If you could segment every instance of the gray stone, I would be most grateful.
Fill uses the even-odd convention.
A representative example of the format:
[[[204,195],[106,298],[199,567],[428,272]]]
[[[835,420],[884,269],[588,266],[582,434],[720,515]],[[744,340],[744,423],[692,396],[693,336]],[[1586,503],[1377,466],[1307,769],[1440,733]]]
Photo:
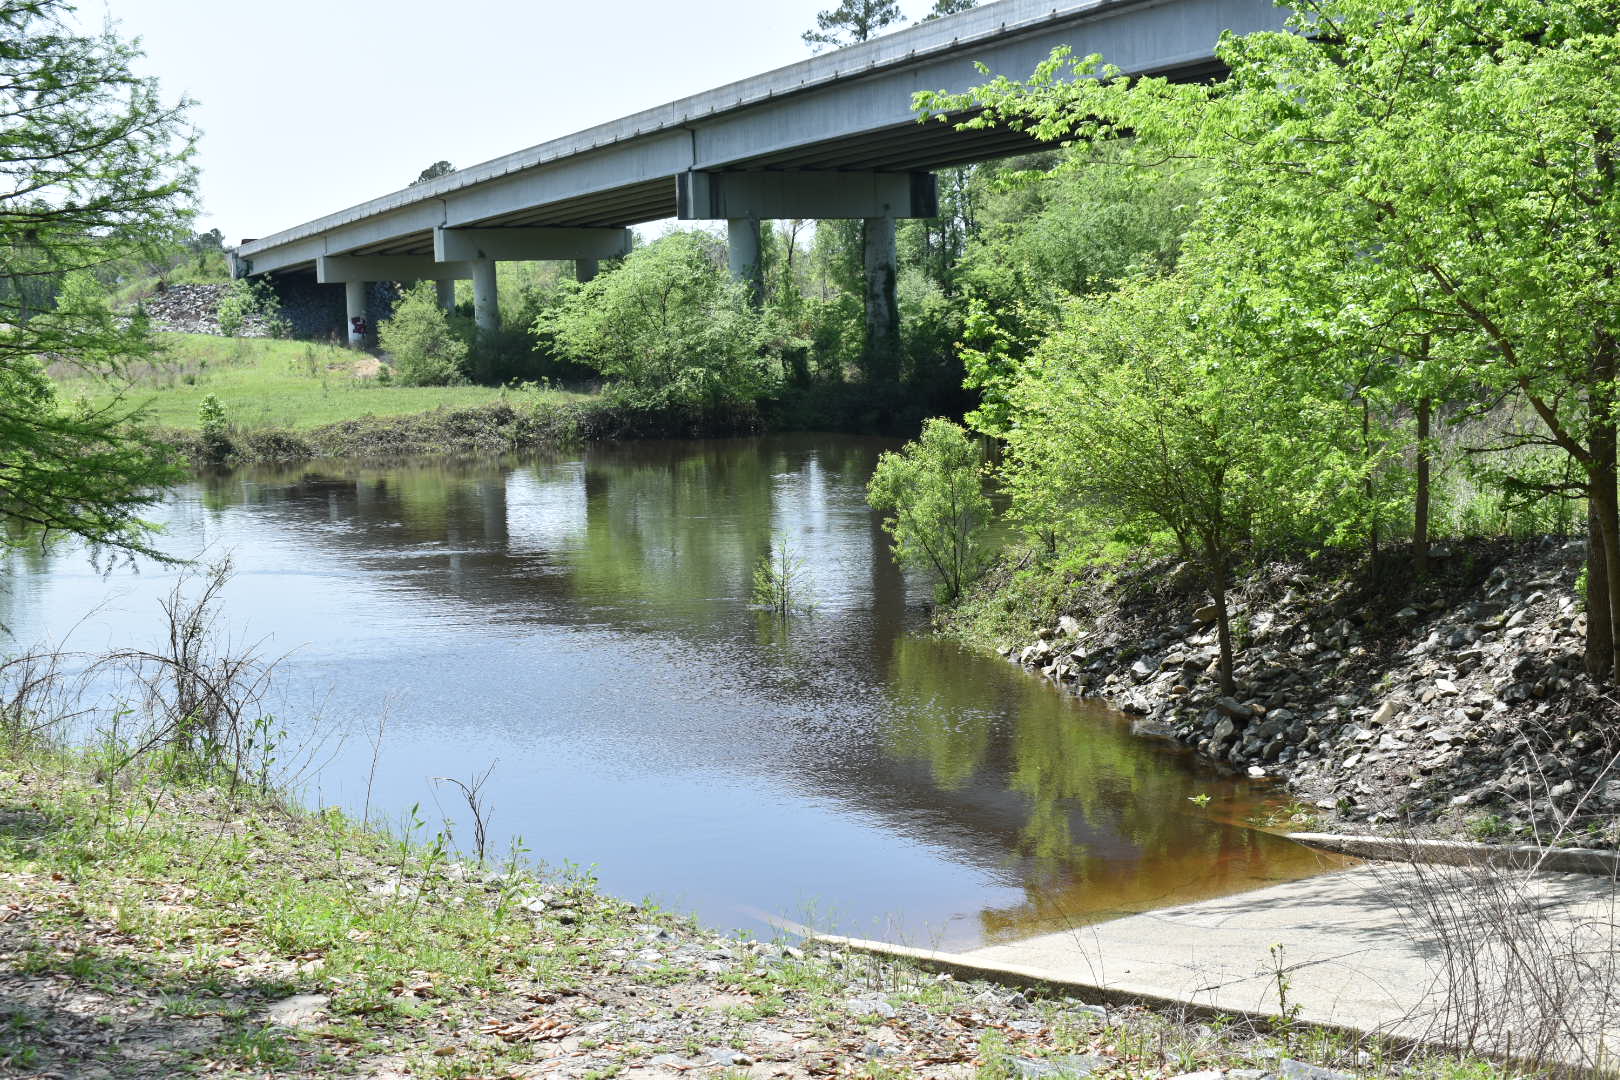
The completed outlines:
[[[1221,713],[1236,720],[1246,721],[1254,715],[1249,707],[1233,698],[1224,696],[1216,700],[1215,706]]]
[[[314,1026],[324,1014],[330,1002],[329,996],[318,994],[299,994],[277,1001],[268,1007],[267,1018],[271,1023],[286,1027],[303,1028]]]
[[[853,998],[846,1001],[845,1006],[846,1011],[855,1016],[877,1016],[885,1018],[891,1018],[897,1015],[896,1009],[888,1003],[878,998]]]
[[[1399,709],[1394,699],[1385,699],[1373,714],[1370,720],[1371,725],[1379,726],[1387,724],[1396,718],[1399,713]]]
[[[1282,1080],[1354,1080],[1353,1074],[1333,1070],[1284,1057],[1280,1062]]]
[[[1218,611],[1215,605],[1211,603],[1197,608],[1193,614],[1193,619],[1200,624],[1207,625],[1214,623],[1218,616]]]
[[[1068,615],[1062,615],[1058,621],[1058,628],[1061,634],[1070,637],[1075,637],[1081,634],[1083,628],[1078,620]]]
[[[1097,1055],[1079,1054],[1061,1057],[1042,1059],[1018,1057],[1011,1058],[1009,1062],[1018,1076],[1027,1080],[1042,1080],[1072,1076],[1086,1076],[1103,1068],[1108,1064],[1107,1060]]]

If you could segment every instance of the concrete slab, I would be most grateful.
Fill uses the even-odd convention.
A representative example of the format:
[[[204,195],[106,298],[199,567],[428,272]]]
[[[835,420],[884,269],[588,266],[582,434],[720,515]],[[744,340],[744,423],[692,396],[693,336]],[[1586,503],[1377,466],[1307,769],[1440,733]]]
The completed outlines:
[[[1277,1017],[1286,1012],[1302,1020],[1380,1034],[1507,1053],[1540,1053],[1568,1060],[1609,1056],[1620,1049],[1620,893],[1611,879],[1581,874],[1514,873],[1471,868],[1368,865],[1245,893],[954,954],[904,952],[962,973],[1050,983],[1104,1000],[1174,1001],[1225,1012]]]

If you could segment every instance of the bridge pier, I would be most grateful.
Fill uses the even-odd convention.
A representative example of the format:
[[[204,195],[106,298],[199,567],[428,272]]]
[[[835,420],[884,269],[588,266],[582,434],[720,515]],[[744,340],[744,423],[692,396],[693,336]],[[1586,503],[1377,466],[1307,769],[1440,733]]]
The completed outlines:
[[[733,281],[744,284],[748,291],[750,302],[756,307],[760,306],[764,299],[763,265],[761,255],[761,222],[756,217],[728,218],[728,257],[730,274]]]
[[[578,283],[583,284],[593,280],[599,272],[599,260],[592,258],[574,259],[575,278]]]
[[[677,217],[687,220],[727,220],[732,279],[748,282],[756,297],[762,296],[759,221],[793,218],[863,220],[866,328],[869,375],[877,382],[891,382],[899,378],[901,342],[896,290],[896,218],[930,218],[938,215],[937,181],[933,174],[814,170],[786,170],[747,172],[714,172],[693,170],[677,177]]]
[[[472,273],[475,326],[480,333],[492,333],[498,331],[500,326],[497,287],[496,262],[492,259],[479,259],[471,261]]]
[[[447,312],[453,311],[456,301],[455,279],[442,279],[435,282],[438,302],[439,306]]]
[[[367,309],[368,282],[355,280],[345,281],[346,321],[344,331],[346,340],[351,348],[363,348],[365,344],[365,335],[354,333],[354,318],[366,319]]]
[[[864,218],[863,243],[865,282],[866,344],[869,374],[875,382],[895,382],[900,374],[901,335],[896,285],[897,273],[896,223],[893,217]]]

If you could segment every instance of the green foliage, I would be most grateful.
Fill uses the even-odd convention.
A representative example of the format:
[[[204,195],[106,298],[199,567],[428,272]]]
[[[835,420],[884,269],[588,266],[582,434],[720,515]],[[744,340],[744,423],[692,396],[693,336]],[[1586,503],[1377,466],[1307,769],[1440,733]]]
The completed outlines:
[[[841,0],[836,7],[818,12],[816,29],[806,31],[801,35],[805,43],[817,51],[826,46],[841,47],[867,40],[885,27],[900,20],[902,16],[897,0]]]
[[[984,570],[987,558],[982,542],[991,517],[991,506],[982,489],[982,452],[963,428],[942,418],[927,421],[919,438],[898,451],[882,453],[868,487],[868,500],[874,508],[885,512],[884,526],[893,539],[895,557],[902,565],[927,569],[936,575],[940,600],[953,601]]]
[[[396,304],[392,316],[378,324],[379,343],[389,356],[392,367],[392,381],[402,386],[455,386],[467,381],[468,344],[452,327],[449,319],[438,303],[436,288],[432,282],[419,282],[405,293]]]
[[[435,162],[420,172],[417,178],[407,185],[413,187],[449,175],[456,171],[453,165],[447,160],[441,160]]]
[[[717,240],[701,232],[673,232],[631,253],[622,266],[567,291],[558,304],[535,320],[536,332],[549,337],[557,357],[591,366],[614,381],[614,390],[627,404],[646,409],[711,409],[752,403],[780,384],[776,355],[792,344],[779,320],[751,308],[744,287],[731,282]]]
[[[221,332],[228,337],[240,336],[250,320],[257,318],[265,322],[273,337],[287,337],[287,325],[279,315],[279,302],[270,284],[262,279],[239,279],[232,282],[218,303],[217,316]]]
[[[1341,401],[1312,399],[1268,353],[1241,300],[1175,277],[1136,280],[1116,293],[1072,302],[1059,328],[1038,350],[1009,392],[1007,456],[1001,471],[1014,519],[1052,548],[1059,539],[1088,548],[1118,540],[1147,545],[1163,534],[1205,570],[1221,614],[1223,670],[1231,673],[1223,590],[1241,545],[1308,542],[1332,529],[1358,476],[1332,437],[1343,429]]]
[[[225,408],[214,394],[210,393],[203,398],[198,408],[197,419],[199,434],[204,456],[209,460],[216,462],[223,461],[231,449],[228,420]]]
[[[795,554],[786,534],[780,534],[773,539],[771,550],[756,564],[752,580],[752,597],[755,604],[785,618],[796,609],[805,610],[806,606],[799,595],[805,574],[805,559]]]
[[[1620,205],[1612,118],[1620,113],[1620,12],[1602,0],[1506,0],[1483,9],[1427,0],[1394,9],[1378,0],[1295,3],[1289,31],[1226,37],[1218,48],[1231,77],[1206,86],[1125,77],[1097,55],[1078,59],[1061,50],[1024,82],[998,77],[968,94],[919,94],[918,109],[940,118],[971,112],[970,126],[1013,126],[1045,140],[1100,146],[1128,183],[1174,161],[1197,161],[1196,187],[1219,193],[1201,204],[1176,260],[1181,289],[1240,303],[1248,328],[1204,352],[1307,404],[1334,448],[1326,482],[1303,488],[1311,535],[1338,544],[1388,533],[1413,486],[1399,459],[1417,439],[1403,419],[1413,405],[1501,400],[1533,414],[1542,428],[1490,446],[1555,445],[1575,468],[1524,460],[1492,484],[1501,492],[1591,493],[1610,565],[1620,569],[1620,534],[1615,487],[1614,380],[1620,361]],[[1083,237],[1051,229],[1012,236],[1041,285],[1068,275],[1071,287],[1091,287]],[[984,341],[968,372],[991,392],[985,428],[1000,431],[1018,423],[997,402],[1020,359],[1018,334],[979,326]],[[1267,456],[1311,460],[1314,432],[1297,431]],[[983,294],[1016,295],[1021,282],[994,260]],[[1611,574],[1610,611],[1620,614],[1620,574]],[[1155,214],[1120,221],[1153,234]],[[1222,375],[1231,393],[1249,399],[1252,388]],[[1032,487],[1023,494],[1030,507],[1043,495]],[[1056,501],[1036,514],[1064,514]],[[1174,201],[1180,180],[1163,188]]]
[[[81,34],[67,5],[58,0],[0,6],[0,172],[6,176],[0,211],[0,512],[39,530],[75,534],[96,544],[147,552],[148,526],[136,514],[175,473],[169,453],[136,429],[140,413],[116,397],[103,407],[89,410],[63,408],[38,362],[42,356],[93,379],[109,379],[156,352],[144,318],[114,318],[103,295],[83,276],[149,249],[180,241],[194,183],[184,101],[165,105],[154,82],[131,72],[139,53],[108,30]]]

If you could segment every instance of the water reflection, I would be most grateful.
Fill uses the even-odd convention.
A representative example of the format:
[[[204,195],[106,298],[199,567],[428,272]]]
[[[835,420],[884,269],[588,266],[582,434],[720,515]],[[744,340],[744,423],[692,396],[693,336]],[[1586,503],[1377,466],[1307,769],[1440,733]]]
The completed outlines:
[[[369,467],[341,464],[218,475],[177,491],[164,510],[175,552],[231,551],[240,574],[228,593],[231,619],[293,654],[282,671],[285,717],[320,716],[359,734],[387,708],[383,758],[370,778],[370,746],[357,734],[336,747],[311,796],[359,807],[367,796],[396,815],[419,800],[433,810],[431,776],[469,775],[498,760],[490,785],[496,840],[520,834],[542,859],[596,864],[606,887],[631,895],[654,894],[717,925],[748,925],[761,911],[798,919],[812,905],[824,926],[952,946],[1023,935],[1195,896],[1223,893],[1316,871],[1318,857],[1280,839],[1231,824],[1266,796],[1166,746],[1133,738],[1115,715],[1080,704],[999,661],[920,634],[928,588],[897,571],[862,489],[883,442],[823,436],[704,442],[641,443],[518,462]],[[151,638],[153,599],[169,587],[171,571],[149,566],[103,580],[74,555],[13,557],[7,614],[22,640],[58,633],[98,602],[88,635],[121,644]],[[748,607],[751,569],[779,534],[804,558],[804,596],[815,612],[783,622]],[[1214,800],[1206,812],[1188,800],[1206,793]]]

